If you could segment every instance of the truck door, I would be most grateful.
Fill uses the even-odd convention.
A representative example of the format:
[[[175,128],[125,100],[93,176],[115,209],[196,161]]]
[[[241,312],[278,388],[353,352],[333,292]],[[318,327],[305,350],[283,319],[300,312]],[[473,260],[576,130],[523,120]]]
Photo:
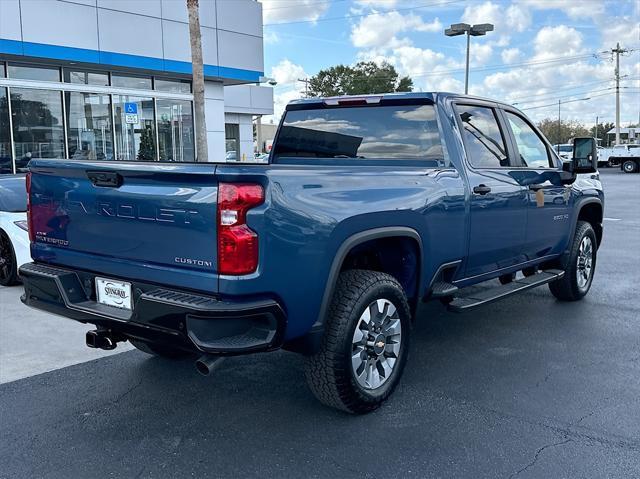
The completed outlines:
[[[560,168],[543,137],[531,124],[528,120],[515,111],[504,111],[504,118],[516,149],[521,167],[517,173],[528,191],[528,215],[525,252],[529,260],[534,260],[544,256],[561,252],[565,245],[571,230],[570,225],[573,198],[570,185],[563,185],[560,181]]]
[[[469,237],[469,248],[465,276],[470,277],[480,275],[518,264],[524,261],[522,250],[525,241],[527,200],[527,188],[523,186],[510,174],[515,166],[507,147],[507,137],[502,130],[494,107],[490,104],[457,104],[456,108],[466,153],[467,175],[471,191]]]

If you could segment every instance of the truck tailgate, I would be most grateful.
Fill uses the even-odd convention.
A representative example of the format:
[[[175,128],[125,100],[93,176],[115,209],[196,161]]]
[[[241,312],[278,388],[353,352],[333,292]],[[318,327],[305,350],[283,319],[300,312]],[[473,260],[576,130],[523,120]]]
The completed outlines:
[[[89,270],[101,274],[217,293],[218,281],[216,262],[216,209],[217,193],[216,166],[211,164],[179,164],[92,162],[38,159],[30,162],[31,178],[30,200],[34,239],[31,256],[37,261]]]

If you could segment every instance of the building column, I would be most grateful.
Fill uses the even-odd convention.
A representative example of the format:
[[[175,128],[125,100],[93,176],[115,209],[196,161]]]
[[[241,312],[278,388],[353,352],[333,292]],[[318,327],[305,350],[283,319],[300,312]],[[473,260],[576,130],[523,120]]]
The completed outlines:
[[[221,162],[225,161],[225,126],[224,105],[224,88],[222,82],[205,81],[205,113],[207,132],[207,141],[209,162]]]

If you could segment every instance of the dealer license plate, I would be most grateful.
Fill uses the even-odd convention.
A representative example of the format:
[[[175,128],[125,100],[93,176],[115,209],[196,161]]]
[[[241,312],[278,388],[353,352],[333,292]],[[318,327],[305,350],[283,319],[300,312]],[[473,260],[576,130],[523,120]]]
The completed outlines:
[[[98,303],[127,310],[132,310],[131,291],[131,284],[127,282],[122,282],[104,278],[96,278],[95,280],[97,301]]]

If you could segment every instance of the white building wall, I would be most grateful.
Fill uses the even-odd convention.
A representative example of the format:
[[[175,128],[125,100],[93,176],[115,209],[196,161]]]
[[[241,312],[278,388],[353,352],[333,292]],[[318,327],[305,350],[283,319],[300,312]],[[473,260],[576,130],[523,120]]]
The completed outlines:
[[[225,155],[225,131],[224,127],[225,121],[224,98],[224,85],[220,82],[205,82],[205,117],[207,128],[208,156],[210,162],[215,162],[224,161]]]

